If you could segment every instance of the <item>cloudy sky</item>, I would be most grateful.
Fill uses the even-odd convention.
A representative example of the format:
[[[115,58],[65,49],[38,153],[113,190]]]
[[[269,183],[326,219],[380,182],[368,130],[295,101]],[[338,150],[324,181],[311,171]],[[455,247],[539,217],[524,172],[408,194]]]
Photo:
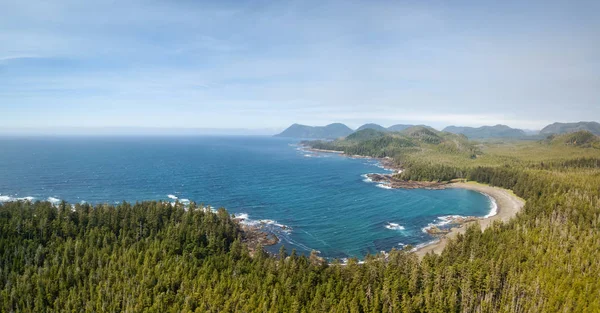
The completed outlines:
[[[555,121],[600,120],[600,1],[232,1],[33,1],[0,0],[0,128],[69,127],[253,128],[282,128],[294,122],[313,125],[343,122],[354,128],[366,122],[376,122],[386,126],[398,123],[425,123],[439,128],[448,125],[480,126],[500,123],[533,130]]]

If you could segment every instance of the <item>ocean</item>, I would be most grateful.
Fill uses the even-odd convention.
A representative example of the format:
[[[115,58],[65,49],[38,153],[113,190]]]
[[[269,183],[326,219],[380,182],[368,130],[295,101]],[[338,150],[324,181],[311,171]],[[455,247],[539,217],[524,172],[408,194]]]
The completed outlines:
[[[289,251],[295,249],[300,253],[307,254],[314,249],[328,259],[355,257],[362,259],[366,255],[410,245],[420,245],[436,239],[423,230],[430,225],[444,225],[450,215],[486,216],[494,204],[490,198],[477,192],[463,189],[429,190],[390,189],[366,179],[365,173],[387,173],[375,159],[355,159],[331,153],[316,153],[304,150],[297,145],[298,140],[266,137],[202,136],[167,137],[0,137],[0,202],[21,199],[57,202],[64,200],[70,203],[115,203],[148,200],[179,201],[185,203],[192,201],[217,208],[224,207],[231,213],[245,218],[244,222],[264,225],[281,239],[278,245],[267,247],[271,251],[277,251],[282,244]]]

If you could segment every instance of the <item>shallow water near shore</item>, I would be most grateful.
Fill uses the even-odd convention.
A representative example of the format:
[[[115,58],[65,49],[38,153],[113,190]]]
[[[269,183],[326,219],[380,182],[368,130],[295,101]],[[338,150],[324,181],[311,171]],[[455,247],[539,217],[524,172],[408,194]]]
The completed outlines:
[[[229,212],[245,218],[244,222],[264,225],[281,239],[278,245],[267,247],[271,251],[277,251],[282,243],[290,251],[294,249],[307,255],[313,248],[328,258],[363,257],[367,254],[435,240],[422,229],[431,224],[443,225],[445,216],[453,215],[472,216],[484,216],[490,213],[493,201],[481,193],[465,189],[421,190],[390,189],[364,178],[366,173],[385,173],[376,160],[350,158],[333,153],[319,153],[307,151],[296,145],[299,140],[264,137],[208,137],[112,137],[0,138],[0,201],[8,201],[17,199],[98,203],[117,203],[124,201],[160,200],[203,203],[216,207],[226,207]]]

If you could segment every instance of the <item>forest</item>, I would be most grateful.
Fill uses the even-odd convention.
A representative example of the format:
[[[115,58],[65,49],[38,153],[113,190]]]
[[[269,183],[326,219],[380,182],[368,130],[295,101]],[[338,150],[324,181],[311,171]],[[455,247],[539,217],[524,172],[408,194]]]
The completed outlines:
[[[497,223],[483,232],[474,225],[451,242],[441,255],[429,254],[420,260],[409,247],[382,255],[367,256],[363,264],[352,258],[347,264],[324,262],[314,254],[304,256],[282,248],[278,254],[271,255],[260,249],[251,256],[238,223],[222,207],[215,214],[193,203],[188,207],[162,202],[123,203],[118,205],[60,204],[22,201],[0,204],[0,311],[5,312],[315,312],[600,312],[600,151],[586,133],[575,135],[586,140],[586,145],[575,145],[573,140],[550,139],[541,141],[473,142],[463,136],[431,131],[419,128],[399,134],[369,135],[353,140],[307,143],[314,147],[380,157],[389,156],[404,167],[402,179],[443,181],[460,178],[510,189],[527,201],[523,210],[508,223]]]

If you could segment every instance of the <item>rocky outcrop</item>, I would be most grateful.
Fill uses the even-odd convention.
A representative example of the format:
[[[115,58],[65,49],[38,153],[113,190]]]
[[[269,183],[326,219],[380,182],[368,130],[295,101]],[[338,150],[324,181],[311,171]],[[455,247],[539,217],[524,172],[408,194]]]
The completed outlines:
[[[435,190],[440,189],[444,189],[449,185],[445,182],[434,182],[412,181],[408,181],[397,178],[391,174],[381,174],[371,173],[366,176],[374,182],[386,184],[392,188],[405,189],[430,189]]]

